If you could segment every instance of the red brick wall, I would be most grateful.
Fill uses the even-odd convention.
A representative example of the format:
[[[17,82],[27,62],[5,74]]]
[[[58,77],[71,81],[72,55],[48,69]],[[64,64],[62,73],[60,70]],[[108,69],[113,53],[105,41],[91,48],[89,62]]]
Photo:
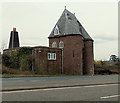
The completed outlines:
[[[33,58],[33,69],[36,70],[37,73],[42,74],[57,74],[61,73],[61,49],[57,49],[45,47],[40,47],[38,48],[34,48],[32,52]],[[48,53],[56,53],[56,60],[48,60]]]
[[[83,74],[82,65],[83,60],[82,62],[83,55],[82,57],[82,55],[83,41],[81,36],[79,35],[68,35],[70,36],[66,36],[58,38],[50,38],[49,41],[49,46],[52,47],[52,43],[55,41],[57,42],[57,46],[58,46],[60,41],[63,41],[64,43],[63,55],[64,55],[63,63],[64,73],[73,74],[77,74],[81,75]]]
[[[83,65],[84,71],[84,73],[87,75],[93,75],[94,73],[94,61],[93,48],[93,41],[84,41],[84,46],[83,57],[84,55],[83,61],[84,67]]]
[[[17,51],[20,47],[16,48],[7,49],[3,50],[3,54],[8,54],[9,55]]]

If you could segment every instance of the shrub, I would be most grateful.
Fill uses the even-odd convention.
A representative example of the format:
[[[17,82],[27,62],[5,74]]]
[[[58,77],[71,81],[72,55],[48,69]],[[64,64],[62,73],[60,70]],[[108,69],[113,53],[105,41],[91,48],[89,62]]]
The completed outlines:
[[[31,57],[32,52],[32,48],[28,47],[23,47],[21,48],[20,48],[16,51],[9,54],[3,54],[2,59],[4,67],[5,66],[8,68],[16,69],[25,70],[32,70],[32,55]]]
[[[10,60],[10,56],[5,54],[3,54],[2,57],[2,64],[8,67],[9,67],[11,63]]]
[[[21,56],[26,54],[27,55],[32,53],[32,48],[30,47],[21,47],[23,48],[19,48],[18,51],[17,51],[19,56]]]
[[[23,70],[32,70],[32,56],[30,55],[24,55],[20,57],[20,69]]]

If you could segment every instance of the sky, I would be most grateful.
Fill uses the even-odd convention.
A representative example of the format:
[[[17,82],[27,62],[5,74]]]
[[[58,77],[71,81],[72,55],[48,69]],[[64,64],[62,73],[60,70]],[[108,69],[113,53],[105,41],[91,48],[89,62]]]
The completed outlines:
[[[25,1],[27,2],[19,2],[15,1],[9,2],[0,2],[0,18],[1,16],[0,23],[1,21],[0,27],[2,27],[2,29],[0,32],[1,43],[0,47],[2,51],[3,48],[8,48],[9,40],[10,36],[10,32],[14,26],[17,30],[19,34],[20,41],[20,45],[23,46],[48,46],[49,42],[48,37],[56,23],[60,17],[66,6],[67,10],[68,10],[73,13],[75,13],[75,15],[80,22],[89,34],[94,40],[94,56],[95,60],[108,60],[110,56],[111,55],[116,54],[114,55],[118,55],[118,4],[117,0],[103,0],[105,1],[93,0],[91,2],[87,0],[82,0],[78,1],[78,0],[73,1],[65,0],[60,2],[60,0],[58,2],[52,1],[49,0],[49,2],[45,0],[44,1],[38,1],[30,2],[30,0]]]

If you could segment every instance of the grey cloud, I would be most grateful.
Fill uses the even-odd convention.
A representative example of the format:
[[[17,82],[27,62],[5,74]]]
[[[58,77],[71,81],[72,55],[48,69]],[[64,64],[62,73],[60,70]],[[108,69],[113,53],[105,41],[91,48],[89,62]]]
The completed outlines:
[[[117,41],[119,39],[115,36],[116,37],[110,36],[106,35],[108,36],[105,35],[101,36],[99,35],[97,35],[93,37],[96,43],[102,43],[112,41]]]

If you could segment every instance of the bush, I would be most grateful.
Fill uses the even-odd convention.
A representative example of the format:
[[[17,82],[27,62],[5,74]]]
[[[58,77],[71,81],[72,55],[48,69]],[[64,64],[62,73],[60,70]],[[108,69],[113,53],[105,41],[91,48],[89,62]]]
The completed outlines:
[[[22,74],[20,75],[26,74],[24,75],[29,74],[35,74],[33,72],[29,71],[24,71],[17,69],[12,69],[14,68],[10,69],[12,68],[7,68],[3,66],[2,70],[2,74],[20,74],[18,75]]]
[[[21,47],[23,48],[19,48],[17,51],[10,53],[12,54],[3,54],[2,59],[4,67],[5,66],[8,68],[16,69],[23,70],[32,70],[32,55],[31,57],[32,52],[32,48],[28,47]]]
[[[20,69],[23,70],[32,70],[32,55],[31,57],[32,52],[32,48],[28,47],[23,47],[18,50],[18,54],[20,58]]]
[[[101,74],[112,74],[112,72],[111,71],[107,69],[107,70],[104,69],[98,72]]]
[[[23,55],[22,57],[21,55],[20,62],[20,69],[23,70],[32,70],[32,56],[30,55]]]
[[[2,57],[2,61],[3,65],[7,66],[8,68],[11,64],[10,59],[10,56],[5,54],[3,54]]]
[[[94,62],[95,66],[95,74],[103,74],[101,75],[106,74],[120,74],[120,70],[118,68],[119,64],[117,63],[106,61],[96,61]]]
[[[32,52],[32,48],[30,47],[21,47],[23,48],[19,48],[18,51],[17,51],[19,56],[31,54]]]

